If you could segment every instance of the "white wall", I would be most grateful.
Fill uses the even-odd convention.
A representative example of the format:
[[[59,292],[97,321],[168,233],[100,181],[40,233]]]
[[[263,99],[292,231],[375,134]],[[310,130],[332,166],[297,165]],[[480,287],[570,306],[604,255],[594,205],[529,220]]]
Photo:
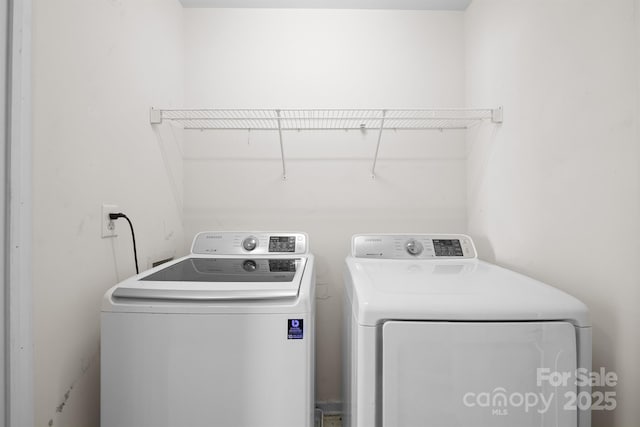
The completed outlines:
[[[638,40],[635,32],[638,22],[633,0],[598,1],[594,0],[475,0],[465,14],[467,104],[504,104],[504,123],[495,133],[487,127],[469,135],[468,201],[469,205],[469,231],[479,244],[479,252],[486,258],[550,283],[578,297],[588,305],[592,314],[594,341],[594,368],[604,367],[618,373],[620,381],[616,390],[618,406],[615,412],[594,411],[593,418],[595,427],[637,425],[640,415],[637,398],[640,393],[639,309],[640,197],[638,126]]]
[[[464,133],[430,131],[407,133],[389,132],[383,136],[377,179],[369,177],[377,134],[373,132],[290,132],[284,134],[289,179],[282,182],[277,132],[191,131],[185,134],[185,235],[188,240],[200,230],[299,230],[309,232],[312,251],[317,255],[318,305],[317,398],[322,401],[340,400],[340,357],[342,268],[352,234],[360,232],[453,232],[466,231],[466,185]],[[464,73],[463,16],[461,12],[312,10],[265,10],[185,9],[185,97],[187,107],[229,108],[290,107],[335,108],[461,106],[464,101]]]
[[[183,102],[182,9],[177,0],[140,0],[133,2],[118,0],[33,0],[33,231],[33,279],[34,297],[36,426],[99,426],[99,315],[102,296],[107,289],[134,272],[130,233],[124,219],[118,222],[119,238],[101,239],[100,211],[102,202],[116,203],[132,220],[135,226],[141,269],[147,268],[151,261],[183,250],[182,211],[182,163],[178,148],[180,133],[166,127],[156,135],[148,123],[148,108],[153,105],[179,105]]]
[[[98,318],[101,296],[107,288],[133,273],[129,232],[120,222],[118,239],[100,239],[100,204],[116,203],[133,219],[137,231],[141,269],[157,258],[182,254],[195,233],[207,229],[307,230],[318,259],[318,400],[339,400],[342,261],[348,250],[350,234],[361,232],[471,231],[484,257],[556,285],[585,301],[593,311],[595,365],[615,370],[621,375],[616,413],[594,413],[595,426],[632,426],[640,414],[633,400],[639,391],[637,312],[640,246],[625,236],[639,237],[640,190],[638,132],[638,55],[640,18],[638,0],[475,0],[467,12],[182,9],[176,0],[67,0],[55,2],[34,0],[34,250],[36,425],[98,425]],[[467,136],[469,161],[463,132],[388,132],[383,136],[377,179],[369,178],[376,132],[285,132],[288,179],[282,182],[277,134],[266,132],[188,132],[181,147],[182,133],[165,124],[155,130],[148,125],[148,106],[225,107],[443,107],[465,105],[478,106],[505,105],[505,122],[501,127],[485,126]]]

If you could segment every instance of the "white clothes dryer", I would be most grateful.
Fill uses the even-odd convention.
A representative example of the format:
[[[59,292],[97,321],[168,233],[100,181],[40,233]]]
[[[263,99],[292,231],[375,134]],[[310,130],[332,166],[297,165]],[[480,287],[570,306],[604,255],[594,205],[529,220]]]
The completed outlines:
[[[315,281],[314,258],[309,252],[308,237],[303,233],[274,233],[204,232],[195,236],[190,255],[155,268],[124,281],[106,292],[101,313],[101,427],[312,427],[314,414]]]
[[[570,295],[533,279],[478,259],[472,239],[465,235],[420,234],[416,235],[357,235],[352,238],[351,255],[347,257],[345,274],[344,423],[345,427],[553,427],[590,427],[590,409],[576,403],[576,398],[590,392],[590,388],[578,378],[591,370],[591,327],[586,306]]]

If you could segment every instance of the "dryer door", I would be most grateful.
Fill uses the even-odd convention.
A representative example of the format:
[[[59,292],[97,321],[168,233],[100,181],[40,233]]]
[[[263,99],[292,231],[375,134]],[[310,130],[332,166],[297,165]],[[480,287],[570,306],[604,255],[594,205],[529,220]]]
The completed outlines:
[[[576,388],[576,333],[572,324],[565,322],[515,322],[511,323],[475,322],[435,322],[389,321],[384,324],[382,335],[382,418],[384,427],[501,427],[576,427],[577,413],[574,407]]]

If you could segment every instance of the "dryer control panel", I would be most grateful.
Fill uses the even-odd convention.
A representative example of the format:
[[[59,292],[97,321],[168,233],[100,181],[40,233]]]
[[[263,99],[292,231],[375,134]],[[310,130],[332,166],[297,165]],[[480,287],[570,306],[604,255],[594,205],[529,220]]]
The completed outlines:
[[[276,232],[201,232],[196,235],[193,242],[191,252],[192,254],[227,255],[285,255],[304,254],[308,253],[308,236],[304,233]]]
[[[398,259],[471,259],[478,257],[472,240],[469,236],[460,234],[405,234],[401,235],[389,234],[364,234],[352,236],[352,256],[359,258]]]

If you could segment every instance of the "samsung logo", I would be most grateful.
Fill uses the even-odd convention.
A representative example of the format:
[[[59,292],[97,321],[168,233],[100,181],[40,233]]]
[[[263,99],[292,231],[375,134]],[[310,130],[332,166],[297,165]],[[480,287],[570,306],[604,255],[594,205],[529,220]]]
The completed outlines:
[[[224,237],[221,235],[206,235],[206,238],[209,239],[221,239]]]
[[[364,240],[367,242],[382,242],[382,239],[378,238],[377,239],[375,238],[369,238]]]

